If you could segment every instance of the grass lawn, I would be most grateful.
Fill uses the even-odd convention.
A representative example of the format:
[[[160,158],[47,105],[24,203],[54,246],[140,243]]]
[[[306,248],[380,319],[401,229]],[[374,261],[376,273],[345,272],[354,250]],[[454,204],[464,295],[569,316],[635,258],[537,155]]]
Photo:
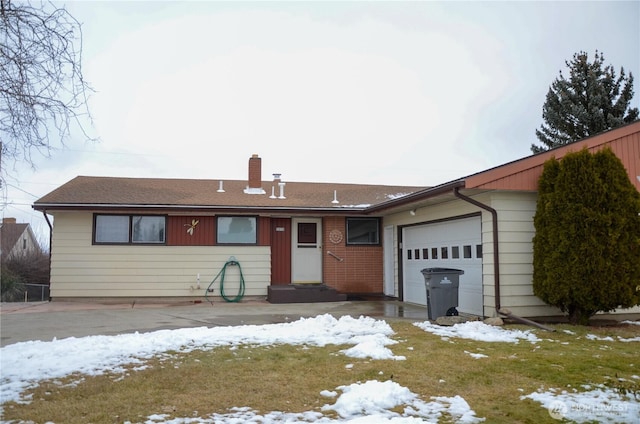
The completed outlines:
[[[484,342],[458,338],[443,339],[404,320],[387,320],[395,332],[392,338],[399,343],[389,346],[394,355],[404,356],[407,360],[376,360],[347,357],[340,351],[352,346],[329,345],[322,347],[282,344],[267,346],[227,346],[185,353],[169,352],[148,361],[145,369],[100,376],[73,375],[61,380],[45,381],[28,393],[29,403],[8,402],[3,405],[3,419],[40,423],[100,423],[145,422],[152,414],[166,414],[170,417],[207,417],[214,413],[227,414],[232,407],[249,407],[263,414],[273,411],[297,412],[319,411],[321,407],[334,401],[321,395],[323,391],[358,382],[394,380],[428,402],[433,396],[462,396],[479,417],[484,417],[487,423],[558,423],[540,403],[520,397],[542,390],[586,391],[584,385],[609,387],[640,403],[640,365],[639,342],[619,341],[640,336],[640,325],[622,325],[602,327],[551,326],[558,331],[550,332],[521,325],[509,325],[504,328],[532,331],[540,340],[535,343]],[[441,423],[452,422],[446,417],[442,417]]]

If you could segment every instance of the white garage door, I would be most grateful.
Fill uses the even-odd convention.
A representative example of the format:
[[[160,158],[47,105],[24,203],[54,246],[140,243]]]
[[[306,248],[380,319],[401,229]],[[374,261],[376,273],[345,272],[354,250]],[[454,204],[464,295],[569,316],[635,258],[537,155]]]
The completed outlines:
[[[459,312],[483,316],[482,281],[482,256],[481,221],[480,216],[409,227],[403,229],[403,279],[404,301],[417,304],[426,305],[426,292],[424,278],[421,269],[438,267],[460,269],[465,273],[459,277]]]

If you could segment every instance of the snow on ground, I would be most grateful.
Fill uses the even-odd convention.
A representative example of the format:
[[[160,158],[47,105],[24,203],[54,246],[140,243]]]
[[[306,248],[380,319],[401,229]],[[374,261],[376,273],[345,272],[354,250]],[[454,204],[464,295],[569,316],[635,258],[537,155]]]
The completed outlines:
[[[404,356],[395,356],[387,346],[399,343],[389,337],[395,333],[386,322],[367,317],[354,318],[347,316],[338,319],[326,314],[312,318],[304,318],[290,323],[208,328],[204,327],[106,336],[92,336],[48,341],[32,341],[13,344],[0,349],[0,364],[2,372],[0,379],[0,405],[8,401],[29,402],[20,394],[44,380],[61,378],[77,373],[83,375],[100,375],[107,372],[124,374],[126,365],[134,365],[141,369],[145,368],[145,359],[164,354],[169,351],[187,352],[198,349],[209,349],[221,346],[290,344],[319,346],[345,344],[353,346],[341,352],[349,357],[382,360],[405,360]],[[332,419],[319,412],[286,413],[274,411],[262,417],[248,407],[235,407],[230,414],[214,414],[209,417],[168,419],[166,415],[158,414],[148,417],[147,423],[232,423],[255,422],[264,423],[359,423],[421,423],[437,419],[443,414],[448,414],[458,422],[471,424],[481,421],[462,397],[438,397],[429,402],[421,401],[416,394],[394,382],[373,381],[335,388],[341,393],[334,403],[323,407],[323,411],[334,411],[342,418]],[[399,406],[404,408],[402,414],[389,410]],[[326,391],[325,395],[335,397],[338,393]]]
[[[132,365],[143,370],[146,359],[173,351],[185,352],[222,346],[291,344],[319,346],[345,344],[353,346],[341,352],[348,357],[383,360],[405,360],[403,356],[395,356],[389,346],[399,343],[389,337],[395,333],[386,322],[367,317],[354,318],[347,316],[337,319],[327,314],[290,323],[208,328],[204,327],[106,336],[95,336],[16,343],[0,349],[0,406],[8,401],[29,402],[21,396],[27,388],[36,387],[42,380],[53,380],[73,375],[98,375],[106,373],[125,373],[125,366]],[[462,397],[432,397],[427,402],[396,382],[372,380],[325,390],[319,393],[331,400],[320,411],[293,413],[273,411],[262,416],[247,406],[233,406],[228,414],[212,414],[208,417],[171,419],[162,413],[148,416],[145,424],[199,424],[259,422],[263,424],[280,423],[387,423],[400,424],[437,422],[441,416],[448,415],[459,423],[477,423],[482,421]],[[584,422],[595,417],[602,422],[633,422],[640,414],[640,403],[604,387],[586,387],[584,392],[547,389],[521,397],[539,402],[555,418]],[[417,326],[444,339],[463,338],[487,342],[518,343],[522,341],[537,343],[542,342],[532,331],[513,330],[472,322],[443,327],[426,322],[417,322]],[[486,355],[464,351],[478,360]],[[324,413],[336,413],[340,418],[332,418]],[[588,337],[596,342],[604,338]],[[618,341],[640,341],[636,338]]]
[[[519,398],[530,399],[538,402],[549,411],[551,417],[558,420],[566,419],[578,423],[598,421],[604,423],[626,423],[639,422],[640,412],[640,402],[633,399],[633,395],[623,395],[611,389],[601,387],[591,390],[590,386],[584,386],[587,391],[579,392],[574,389],[571,393],[554,389],[542,390]],[[542,341],[532,331],[510,330],[487,325],[479,321],[473,321],[446,327],[439,326],[428,322],[420,322],[413,324],[426,331],[441,336],[444,341],[453,338],[461,338],[487,342],[501,342],[518,343],[520,339],[535,343]],[[586,340],[616,342],[613,337],[602,337],[589,334],[585,336]],[[626,339],[618,337],[619,342],[635,342],[640,341],[640,337]],[[488,356],[465,351],[464,352],[477,359]],[[565,334],[576,335],[574,331],[564,330]],[[622,323],[636,323],[630,321],[626,321]]]
[[[578,423],[592,422],[607,423],[636,423],[640,414],[640,402],[629,402],[628,398],[603,387],[599,387],[585,392],[579,392],[574,389],[571,393],[564,390],[557,394],[558,390],[552,389],[545,391],[540,391],[521,397],[521,399],[531,399],[540,403],[547,409],[552,418],[559,420],[565,419]],[[586,389],[590,389],[589,385],[585,387]]]
[[[442,337],[443,339],[456,338],[461,338],[487,342],[501,342],[518,343],[521,339],[533,343],[541,341],[532,331],[528,330],[524,331],[520,330],[506,330],[500,327],[487,325],[480,321],[470,321],[454,325],[449,327],[441,326],[426,321],[413,324],[426,331]]]

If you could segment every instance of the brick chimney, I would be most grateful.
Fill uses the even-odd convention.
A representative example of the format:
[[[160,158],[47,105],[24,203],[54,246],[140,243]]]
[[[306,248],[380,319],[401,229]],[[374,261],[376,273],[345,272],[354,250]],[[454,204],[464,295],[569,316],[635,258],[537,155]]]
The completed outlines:
[[[261,188],[262,179],[261,172],[261,158],[257,154],[253,154],[249,161],[248,174],[248,178],[249,188],[252,189],[257,188]]]
[[[248,185],[246,189],[245,188],[245,193],[250,194],[263,194],[265,193],[262,187],[261,162],[261,158],[257,154],[253,154],[249,160],[248,171]]]

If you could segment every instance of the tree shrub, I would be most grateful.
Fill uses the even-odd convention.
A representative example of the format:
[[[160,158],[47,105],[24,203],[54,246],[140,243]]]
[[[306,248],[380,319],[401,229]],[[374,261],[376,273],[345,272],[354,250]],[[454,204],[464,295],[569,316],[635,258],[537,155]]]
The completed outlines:
[[[568,154],[560,161],[553,158],[546,162],[539,183],[539,192],[534,223],[536,234],[533,240],[533,293],[548,304],[559,308],[566,313],[572,323],[586,324],[595,313],[640,305],[640,194],[632,184],[622,163],[612,151],[607,148],[592,154],[586,150]]]
[[[48,254],[37,249],[3,259],[1,266],[1,272],[0,297],[3,302],[22,301],[25,299],[26,284],[49,284],[50,269]]]

